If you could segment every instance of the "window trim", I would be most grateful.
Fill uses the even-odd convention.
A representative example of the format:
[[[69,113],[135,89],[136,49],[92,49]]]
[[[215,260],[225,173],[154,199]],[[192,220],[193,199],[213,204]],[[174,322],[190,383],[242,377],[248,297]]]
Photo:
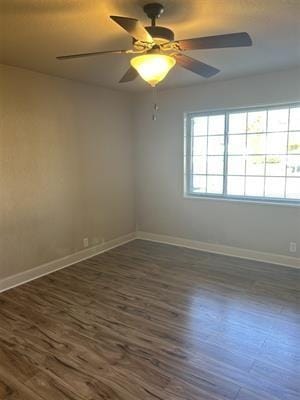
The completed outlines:
[[[192,174],[187,172],[192,170],[192,166],[191,141],[192,137],[191,130],[191,120],[195,117],[218,115],[225,114],[224,149],[223,192],[226,189],[228,160],[228,130],[229,114],[245,112],[252,112],[266,110],[266,111],[287,108],[300,107],[300,102],[291,102],[293,103],[270,104],[266,105],[243,107],[235,108],[217,109],[188,112],[184,113],[184,150],[183,154],[184,170],[184,189],[183,197],[187,199],[219,200],[224,201],[253,204],[294,206],[299,208],[300,204],[300,199],[289,199],[273,197],[248,196],[242,195],[235,195],[207,193],[196,193],[192,191],[191,180]]]

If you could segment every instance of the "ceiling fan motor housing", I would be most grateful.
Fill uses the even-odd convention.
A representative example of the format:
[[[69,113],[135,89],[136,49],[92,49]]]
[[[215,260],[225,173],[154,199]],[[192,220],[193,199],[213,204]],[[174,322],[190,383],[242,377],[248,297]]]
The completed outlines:
[[[161,44],[166,42],[173,41],[174,39],[174,32],[171,30],[165,27],[159,26],[146,26],[145,28],[153,38],[154,40],[157,44]]]
[[[151,20],[151,26],[146,26],[145,28],[154,39],[155,43],[159,45],[174,40],[174,35],[173,31],[167,28],[160,26],[156,26],[156,21],[161,15],[164,11],[164,6],[159,3],[148,3],[143,8],[145,13]]]

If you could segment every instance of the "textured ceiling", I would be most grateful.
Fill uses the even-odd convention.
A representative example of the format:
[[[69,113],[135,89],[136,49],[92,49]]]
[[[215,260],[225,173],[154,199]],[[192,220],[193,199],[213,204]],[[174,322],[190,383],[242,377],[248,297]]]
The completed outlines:
[[[0,62],[62,77],[93,83],[112,88],[128,90],[139,90],[147,88],[147,84],[138,78],[135,83],[117,84],[128,67],[130,56],[115,55],[101,56],[63,61],[56,60],[55,56],[70,53],[127,48],[131,48],[131,39],[119,26],[109,19],[109,15],[121,15],[139,18],[144,25],[148,25],[148,21],[141,7],[149,1],[135,0],[0,0]],[[254,44],[252,48],[192,51],[187,54],[221,69],[221,73],[212,79],[222,79],[300,66],[300,0],[161,0],[166,9],[158,23],[175,31],[177,39],[242,31],[246,31],[251,35]],[[175,66],[164,82],[162,87],[173,87],[197,84],[207,80]]]

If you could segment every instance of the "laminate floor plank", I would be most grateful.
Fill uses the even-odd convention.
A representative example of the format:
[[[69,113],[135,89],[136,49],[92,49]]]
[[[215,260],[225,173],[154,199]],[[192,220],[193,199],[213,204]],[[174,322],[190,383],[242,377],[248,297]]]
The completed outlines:
[[[25,385],[19,381],[12,375],[7,373],[0,367],[0,399],[7,400],[45,400]]]
[[[294,400],[300,397],[299,375],[300,371],[300,271],[293,269],[150,242],[137,240],[120,247],[11,290],[0,295],[0,400],[26,400],[32,392],[32,400],[95,400],[99,399],[116,400]]]

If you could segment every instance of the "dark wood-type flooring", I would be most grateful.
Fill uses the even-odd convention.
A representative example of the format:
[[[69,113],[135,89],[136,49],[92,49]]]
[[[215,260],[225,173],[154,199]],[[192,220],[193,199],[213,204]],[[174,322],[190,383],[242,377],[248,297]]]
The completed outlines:
[[[0,299],[0,399],[10,400],[219,400],[223,399],[248,400],[300,400],[300,270],[287,268],[149,242],[137,240],[113,250],[1,294]]]

